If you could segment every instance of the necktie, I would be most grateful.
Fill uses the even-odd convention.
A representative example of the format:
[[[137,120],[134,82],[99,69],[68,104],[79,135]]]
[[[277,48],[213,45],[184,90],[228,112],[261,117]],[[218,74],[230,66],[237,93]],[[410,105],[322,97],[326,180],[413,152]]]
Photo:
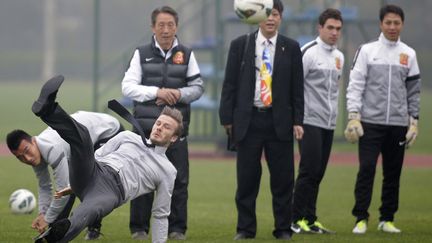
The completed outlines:
[[[126,108],[120,104],[117,100],[113,99],[108,102],[108,108],[112,110],[118,114],[120,116],[132,124],[137,130],[141,137],[144,144],[148,147],[154,147],[154,145],[152,144],[148,144],[145,136],[141,126],[140,126],[138,122]]]
[[[267,40],[264,44],[264,48],[262,56],[262,62],[260,70],[260,77],[261,81],[260,88],[260,93],[261,101],[263,102],[264,106],[270,106],[272,102],[271,86],[272,84],[272,68],[270,60],[270,54],[269,47],[271,43],[271,42]]]

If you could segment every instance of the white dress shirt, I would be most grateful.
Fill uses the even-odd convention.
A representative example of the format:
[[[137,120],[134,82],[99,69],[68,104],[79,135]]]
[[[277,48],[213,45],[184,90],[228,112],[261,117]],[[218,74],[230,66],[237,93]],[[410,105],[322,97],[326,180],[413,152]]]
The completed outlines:
[[[261,83],[260,70],[262,63],[262,58],[263,52],[267,41],[271,42],[268,45],[270,56],[270,61],[272,68],[273,66],[276,47],[277,35],[277,32],[272,38],[268,39],[262,34],[261,29],[257,32],[257,37],[255,41],[255,58],[256,76],[255,89],[254,102],[254,106],[257,107],[264,107],[264,105],[261,99]]]

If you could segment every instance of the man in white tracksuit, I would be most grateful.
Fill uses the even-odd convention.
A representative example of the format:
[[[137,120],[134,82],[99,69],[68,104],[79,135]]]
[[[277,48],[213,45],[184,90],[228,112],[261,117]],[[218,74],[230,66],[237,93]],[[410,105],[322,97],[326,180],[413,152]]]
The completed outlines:
[[[357,219],[352,233],[361,234],[366,233],[369,215],[368,211],[371,201],[375,173],[378,156],[382,153],[383,180],[378,230],[391,233],[401,233],[400,229],[396,228],[393,222],[395,214],[398,208],[400,177],[404,158],[405,148],[411,146],[414,142],[418,132],[417,126],[419,115],[420,89],[420,74],[415,51],[400,40],[400,34],[404,21],[404,13],[400,7],[393,5],[386,5],[380,9],[380,25],[381,33],[378,40],[363,45],[359,48],[355,57],[347,90],[347,107],[349,114],[349,120],[345,133],[347,140],[351,142],[359,141],[359,158],[360,166],[355,187],[355,203],[352,213]]]
[[[320,14],[318,27],[319,35],[316,39],[304,45],[302,48],[303,58],[302,56],[304,75],[304,99],[305,103],[303,127],[304,131],[303,139],[299,141],[300,153],[301,157],[299,167],[299,173],[295,185],[293,203],[293,217],[291,229],[296,233],[333,233],[324,227],[321,223],[317,221],[316,206],[320,183],[324,175],[330,155],[338,110],[338,106],[339,80],[341,76],[344,63],[344,55],[337,49],[336,44],[340,36],[343,23],[342,17],[340,11],[335,9],[327,9]]]
[[[68,219],[56,222],[46,233],[37,238],[36,243],[45,240],[49,242],[68,242],[75,238],[90,222],[103,217],[129,200],[146,193],[157,191],[153,207],[152,242],[156,243],[166,242],[168,230],[168,216],[170,212],[171,195],[173,190],[176,173],[175,167],[170,163],[165,154],[167,147],[178,138],[182,131],[182,116],[178,110],[166,108],[156,121],[150,136],[151,145],[147,145],[147,139],[129,131],[121,132],[110,140],[94,153],[90,137],[87,129],[67,114],[55,101],[56,94],[64,78],[60,76],[56,76],[45,83],[38,100],[33,103],[32,111],[48,125],[58,132],[63,139],[71,145],[71,158],[69,162],[69,173],[71,188],[76,195],[83,201],[73,212],[72,216]]]
[[[53,183],[55,186],[55,190],[59,191],[69,187],[69,182],[68,161],[71,156],[69,144],[62,139],[55,130],[49,127],[37,136],[32,136],[20,129],[10,132],[7,137],[7,143],[10,150],[19,160],[25,164],[32,166],[38,181],[38,198],[39,214],[32,223],[32,228],[37,229],[40,233],[50,224],[58,220],[68,217],[73,205],[75,199],[75,195],[70,195],[57,199],[53,197]],[[90,134],[91,139],[95,149],[119,132],[124,130],[119,121],[115,118],[107,114],[83,111],[79,111],[71,115],[74,119],[86,127]],[[99,220],[90,225],[86,239],[92,239],[99,238],[101,223]],[[48,168],[51,167],[52,171],[53,181]]]

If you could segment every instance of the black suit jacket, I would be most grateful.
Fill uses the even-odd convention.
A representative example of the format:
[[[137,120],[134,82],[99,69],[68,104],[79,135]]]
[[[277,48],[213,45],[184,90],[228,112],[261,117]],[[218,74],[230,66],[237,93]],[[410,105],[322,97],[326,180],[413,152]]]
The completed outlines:
[[[272,104],[274,124],[277,135],[280,140],[289,141],[293,140],[293,125],[302,125],[304,113],[303,72],[301,51],[298,42],[279,34],[277,37],[272,77]],[[233,132],[234,142],[240,142],[245,136],[251,119],[254,99],[256,77],[255,60],[255,43],[257,32],[249,34],[249,44],[244,57],[244,67],[240,69],[247,35],[243,35],[232,41],[229,50],[225,72],[225,77],[222,89],[219,111],[220,121],[222,125],[233,124]]]

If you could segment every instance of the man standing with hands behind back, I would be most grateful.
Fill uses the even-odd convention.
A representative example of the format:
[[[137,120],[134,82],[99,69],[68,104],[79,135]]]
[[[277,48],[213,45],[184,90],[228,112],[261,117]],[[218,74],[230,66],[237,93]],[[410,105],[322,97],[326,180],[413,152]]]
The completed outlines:
[[[335,47],[340,36],[343,22],[340,11],[336,9],[327,9],[320,14],[318,19],[319,23],[318,27],[319,35],[316,39],[306,44],[302,47],[303,59],[305,101],[304,130],[304,138],[299,142],[300,154],[299,173],[295,184],[293,204],[293,222],[291,229],[296,233],[334,233],[330,230],[325,228],[317,219],[316,209],[320,183],[324,176],[328,162],[332,146],[334,132],[338,110],[338,84],[342,73],[342,69],[344,62],[344,55]]]
[[[274,237],[278,239],[291,239],[291,204],[294,178],[293,133],[297,139],[301,139],[303,134],[302,122],[304,113],[303,84],[303,71],[300,47],[297,42],[277,33],[282,19],[283,5],[280,0],[274,0],[273,8],[269,18],[259,24],[259,30],[240,37],[232,41],[228,54],[219,112],[221,123],[233,139],[237,149],[237,188],[235,200],[238,212],[237,233],[234,239],[239,240],[251,238],[255,238],[257,227],[255,207],[262,173],[261,158],[263,150],[267,162],[270,174],[270,185],[273,198],[272,203],[275,222]]]
[[[172,197],[171,212],[169,219],[169,239],[186,240],[187,218],[187,208],[189,172],[189,166],[187,138],[191,112],[190,103],[200,98],[204,91],[203,83],[198,65],[192,50],[180,44],[176,35],[178,23],[178,13],[168,5],[154,10],[151,16],[153,36],[150,44],[137,47],[122,82],[122,94],[134,100],[134,115],[143,128],[145,135],[149,136],[153,125],[165,105],[170,105],[180,110],[183,116],[184,132],[180,138],[167,149],[166,154],[177,170],[177,176]],[[143,240],[148,238],[149,227],[153,197],[153,193],[141,196],[131,201],[130,230],[134,239]]]

